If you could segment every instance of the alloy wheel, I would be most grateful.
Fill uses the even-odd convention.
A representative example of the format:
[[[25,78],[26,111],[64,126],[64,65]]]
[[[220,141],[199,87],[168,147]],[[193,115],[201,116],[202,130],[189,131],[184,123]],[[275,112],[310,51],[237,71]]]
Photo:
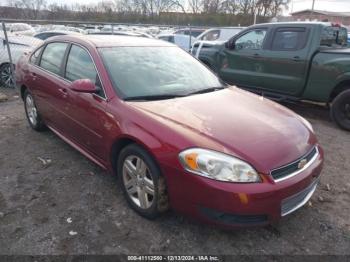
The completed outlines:
[[[36,107],[34,103],[33,97],[29,94],[26,96],[25,103],[26,109],[28,117],[29,120],[32,125],[35,126],[37,125],[37,111]]]
[[[9,64],[8,64],[4,66],[3,66],[1,71],[0,72],[0,80],[3,87],[9,88],[14,87],[14,81],[13,76],[11,72],[11,69]]]
[[[153,179],[149,169],[147,165],[140,157],[133,155],[127,157],[124,161],[123,166],[123,182],[128,195],[133,202],[139,207],[143,209],[147,209],[152,206],[153,202],[155,198],[155,187]]]

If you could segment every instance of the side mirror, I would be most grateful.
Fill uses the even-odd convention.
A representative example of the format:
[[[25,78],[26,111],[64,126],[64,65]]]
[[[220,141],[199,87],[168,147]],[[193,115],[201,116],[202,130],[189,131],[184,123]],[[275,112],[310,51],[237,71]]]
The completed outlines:
[[[70,87],[73,90],[77,92],[86,93],[96,93],[98,90],[95,84],[89,79],[80,79],[73,81]]]
[[[232,39],[230,40],[225,43],[225,47],[228,49],[232,50],[235,49],[235,41]]]

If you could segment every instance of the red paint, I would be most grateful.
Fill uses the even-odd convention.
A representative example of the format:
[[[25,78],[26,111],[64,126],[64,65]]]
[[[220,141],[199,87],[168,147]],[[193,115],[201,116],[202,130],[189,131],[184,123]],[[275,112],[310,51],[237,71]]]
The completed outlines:
[[[320,156],[314,164],[303,173],[276,184],[269,175],[269,171],[298,159],[317,144],[316,136],[309,130],[295,113],[275,103],[234,87],[215,92],[174,99],[148,102],[125,102],[118,97],[114,89],[97,51],[98,45],[111,46],[117,45],[109,38],[104,41],[96,42],[78,37],[60,36],[51,41],[65,41],[77,43],[89,50],[99,72],[107,98],[103,99],[94,94],[75,92],[71,87],[71,83],[28,62],[29,56],[22,57],[17,66],[17,80],[19,86],[26,86],[33,95],[38,108],[48,126],[66,141],[100,166],[113,172],[111,151],[113,143],[123,138],[128,138],[145,147],[158,163],[167,183],[171,207],[178,211],[207,222],[211,222],[199,213],[197,207],[202,206],[225,212],[236,214],[267,214],[270,222],[280,219],[280,206],[281,200],[300,191],[309,185],[314,178],[320,174],[323,160],[323,152],[320,147]],[[244,184],[213,181],[184,171],[178,159],[178,155],[181,151],[191,147],[201,147],[223,152],[238,157],[251,164],[262,176],[262,183]],[[90,88],[87,83],[85,88]]]

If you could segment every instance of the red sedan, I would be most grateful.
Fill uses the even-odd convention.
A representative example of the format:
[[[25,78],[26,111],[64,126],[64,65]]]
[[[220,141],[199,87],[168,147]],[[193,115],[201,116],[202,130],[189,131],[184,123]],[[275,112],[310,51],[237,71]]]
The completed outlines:
[[[207,222],[228,226],[263,225],[273,222],[294,211],[306,203],[316,189],[323,162],[323,152],[308,121],[282,106],[258,96],[224,84],[210,71],[193,57],[174,45],[158,40],[121,36],[59,36],[46,42],[32,53],[21,58],[17,66],[17,83],[21,91],[29,124],[35,130],[40,131],[47,127],[93,162],[117,175],[128,202],[132,208],[144,217],[153,218],[169,208]]]

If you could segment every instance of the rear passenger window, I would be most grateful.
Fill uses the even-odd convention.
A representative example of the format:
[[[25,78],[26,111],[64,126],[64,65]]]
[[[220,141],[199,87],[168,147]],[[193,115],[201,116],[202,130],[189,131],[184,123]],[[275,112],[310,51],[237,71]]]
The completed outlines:
[[[67,43],[51,43],[46,46],[46,47],[42,55],[40,63],[40,67],[58,75],[60,74],[60,70],[63,58],[64,58],[65,52],[68,45]]]
[[[307,39],[307,32],[306,28],[283,28],[279,29],[275,32],[272,44],[272,50],[277,51],[290,51],[303,49],[306,45]]]

